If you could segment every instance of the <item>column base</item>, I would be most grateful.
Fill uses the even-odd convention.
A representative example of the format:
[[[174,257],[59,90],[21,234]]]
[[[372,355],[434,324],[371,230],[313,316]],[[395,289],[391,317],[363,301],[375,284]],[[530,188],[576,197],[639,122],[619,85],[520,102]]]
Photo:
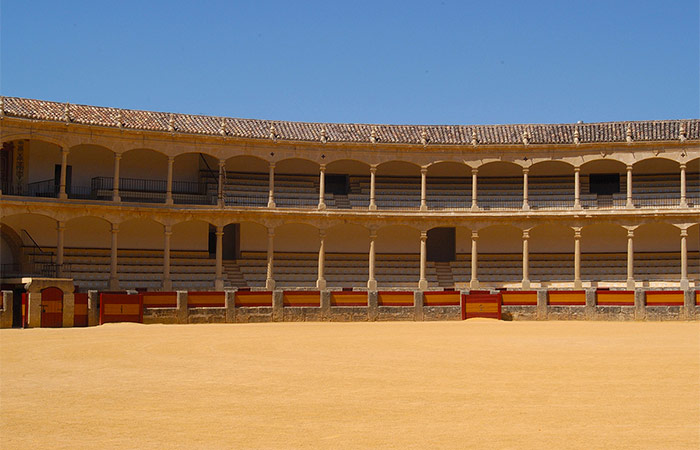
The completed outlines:
[[[627,279],[626,284],[627,289],[630,290],[634,290],[636,286],[636,283],[634,279]]]
[[[472,279],[470,282],[470,289],[474,289],[479,288],[479,281],[476,279]]]
[[[423,279],[418,281],[418,289],[422,291],[427,290],[428,288],[428,283],[427,279]]]
[[[274,290],[275,288],[276,283],[274,279],[268,278],[265,283],[265,289],[268,290]]]
[[[326,204],[324,203],[319,203],[318,206],[318,210],[325,210],[326,208]]]
[[[115,291],[119,290],[119,282],[118,278],[114,277],[110,277],[108,285],[109,286],[109,290],[114,291]]]
[[[377,210],[377,205],[375,204],[370,204],[368,208],[368,209],[372,211]]]
[[[377,289],[377,283],[376,279],[370,279],[372,280],[368,280],[367,285],[368,290],[371,291],[376,291]]]
[[[276,205],[274,201],[269,201],[267,205],[267,208],[276,208]]]
[[[578,279],[580,280],[574,280],[574,289],[582,289],[582,280]]]
[[[422,211],[427,211],[428,209],[427,205],[425,204],[421,204],[419,210]]]
[[[215,282],[215,290],[220,291],[224,289],[224,280],[222,279],[216,279]]]
[[[688,208],[688,205],[686,200],[682,199],[679,204],[679,207],[682,208]]]
[[[522,207],[522,210],[530,210],[530,207],[528,203],[524,203]]]
[[[472,204],[471,209],[473,211],[478,211],[480,209],[478,205],[474,204]]]
[[[112,201],[117,203],[121,202],[121,200],[120,196],[113,196]]]
[[[529,279],[523,279],[521,283],[522,287],[522,289],[530,289],[531,284]]]
[[[325,278],[319,278],[316,283],[316,287],[320,290],[325,290],[327,285]]]
[[[68,197],[67,193],[63,192],[64,193],[59,193],[58,195],[58,199],[67,199]]]
[[[680,282],[680,289],[683,290],[689,290],[690,288],[689,280],[687,278],[685,279],[681,279]]]
[[[174,200],[171,198],[166,198],[165,204],[168,205],[174,205]]]
[[[576,210],[581,210],[583,209],[581,204],[579,203],[581,202],[574,202],[573,209]]]
[[[626,202],[625,208],[628,209],[634,209],[634,204],[630,202],[628,202],[627,204]]]
[[[162,282],[162,290],[165,291],[171,291],[172,289],[172,280],[170,279],[164,279]]]

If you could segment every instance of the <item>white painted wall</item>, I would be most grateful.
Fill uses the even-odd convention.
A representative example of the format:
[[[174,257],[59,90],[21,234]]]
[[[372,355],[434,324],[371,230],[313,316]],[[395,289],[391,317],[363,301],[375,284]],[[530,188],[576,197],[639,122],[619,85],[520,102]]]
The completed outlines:
[[[48,217],[34,214],[20,214],[3,218],[2,222],[13,228],[22,239],[25,245],[29,245],[29,239],[22,233],[21,229],[26,229],[35,240],[39,246],[55,247],[57,240],[57,232],[56,228],[57,224],[55,220]]]
[[[24,178],[27,183],[49,180],[53,180],[55,176],[55,164],[61,164],[61,151],[59,146],[42,141],[35,140],[31,140],[24,146],[25,173]]]
[[[67,222],[64,234],[64,244],[66,247],[87,248],[100,248],[107,249],[111,248],[111,224],[97,217],[81,217]]]
[[[375,251],[378,253],[412,253],[416,254],[420,252],[420,232],[416,229],[405,226],[389,226],[378,229],[377,236],[376,247]]]
[[[656,251],[663,252],[680,252],[680,230],[673,226],[661,223],[652,223],[641,226],[635,230],[634,247],[635,252],[652,252]]]
[[[4,236],[0,236],[0,264],[10,264],[15,263],[13,255],[11,249],[10,244],[6,240]]]
[[[171,239],[171,250],[208,251],[208,240],[209,224],[201,221],[190,221],[173,225]]]
[[[320,245],[319,230],[309,225],[292,223],[283,225],[275,229],[275,252],[317,252]]]
[[[497,225],[478,230],[479,236],[477,247],[477,253],[522,253],[522,231],[513,227],[504,225]]]
[[[574,253],[574,231],[569,227],[558,225],[546,224],[540,226],[534,227],[530,232],[529,250],[533,253]]]
[[[173,166],[173,180],[178,181],[188,181],[195,182],[199,180],[199,170],[200,158],[198,154],[194,153],[186,153],[175,158]],[[166,167],[166,179],[167,177],[167,165]],[[218,167],[214,169],[216,171]]]
[[[619,226],[608,224],[595,224],[583,228],[581,232],[581,249],[582,253],[611,253],[615,252],[626,253],[627,249],[627,230]]]
[[[461,254],[471,254],[471,230],[467,228],[463,227],[456,227],[456,253]]]
[[[112,177],[114,172],[114,153],[104,147],[89,145],[80,145],[71,149],[68,158],[68,164],[72,166],[72,182],[74,186],[80,186],[89,187],[91,184],[91,179],[98,176],[107,177]]]
[[[342,224],[331,228],[327,230],[326,239],[326,252],[353,253],[369,253],[369,230],[358,225]]]
[[[159,223],[146,219],[133,219],[125,222],[119,225],[118,244],[118,249],[127,249],[162,250],[164,246],[164,227]]]
[[[120,163],[120,178],[131,178],[157,180],[167,180],[167,158],[165,155],[149,149],[134,149],[123,154]]]
[[[267,252],[267,238],[268,232],[266,227],[255,223],[247,222],[240,223],[240,247],[241,251],[248,251]],[[279,238],[275,235],[275,247]]]

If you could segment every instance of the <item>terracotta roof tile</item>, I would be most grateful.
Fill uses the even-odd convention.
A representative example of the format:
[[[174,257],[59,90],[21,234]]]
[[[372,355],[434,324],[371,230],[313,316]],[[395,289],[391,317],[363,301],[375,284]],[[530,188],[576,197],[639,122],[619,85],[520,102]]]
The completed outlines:
[[[373,129],[378,143],[421,144],[424,132],[428,144],[470,145],[475,131],[479,145],[523,144],[525,135],[530,144],[572,144],[577,129],[580,143],[611,143],[626,142],[628,127],[632,141],[675,141],[680,139],[681,125],[685,130],[685,137],[689,140],[700,140],[700,119],[652,121],[565,124],[459,125],[388,125],[290,122],[180,114],[79,105],[13,97],[3,97],[2,111],[6,116],[49,121],[63,121],[67,118],[73,123],[153,131],[170,131],[171,119],[174,132],[191,134],[220,135],[222,119],[227,136],[258,139],[270,139],[270,128],[274,126],[276,138],[282,140],[309,141],[320,141],[323,129],[328,142],[369,143]]]

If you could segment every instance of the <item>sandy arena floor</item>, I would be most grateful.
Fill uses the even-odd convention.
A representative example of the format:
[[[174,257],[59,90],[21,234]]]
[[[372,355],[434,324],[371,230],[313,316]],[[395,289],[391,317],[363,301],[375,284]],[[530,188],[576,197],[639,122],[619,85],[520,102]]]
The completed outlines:
[[[86,329],[0,330],[0,444],[1,448],[349,448],[611,448],[700,449],[700,323],[504,322],[481,320],[464,322],[422,323],[288,323],[236,325],[152,325],[114,324]]]

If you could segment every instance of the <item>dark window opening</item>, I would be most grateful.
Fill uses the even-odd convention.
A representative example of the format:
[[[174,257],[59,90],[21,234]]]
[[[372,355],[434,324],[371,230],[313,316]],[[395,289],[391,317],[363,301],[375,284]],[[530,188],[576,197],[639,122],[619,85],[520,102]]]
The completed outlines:
[[[427,231],[426,251],[427,249],[426,260],[433,262],[448,262],[456,260],[456,233],[455,228],[450,228],[442,227],[440,228],[434,228]]]
[[[325,174],[325,192],[336,195],[347,195],[349,192],[349,176],[340,174]]]
[[[604,195],[610,195],[620,193],[620,174],[589,174],[589,191],[591,194]]]

